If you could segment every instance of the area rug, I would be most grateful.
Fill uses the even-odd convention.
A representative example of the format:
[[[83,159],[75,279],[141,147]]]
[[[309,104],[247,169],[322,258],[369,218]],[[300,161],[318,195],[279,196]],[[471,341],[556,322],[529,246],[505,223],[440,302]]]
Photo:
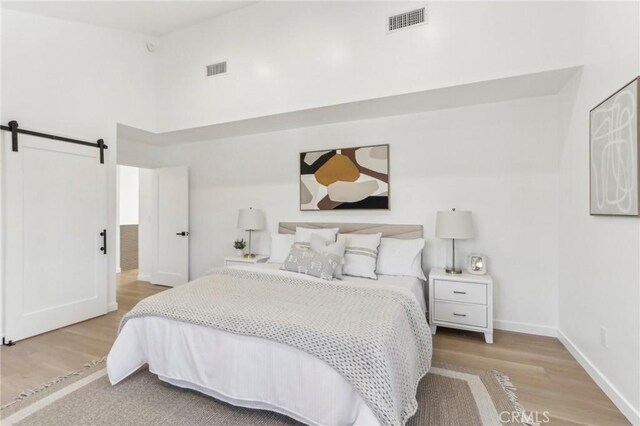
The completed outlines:
[[[104,359],[86,365],[83,369],[69,373],[35,389],[21,393],[15,400],[0,409],[0,422],[4,425],[223,425],[258,425],[262,426],[295,425],[300,423],[285,416],[267,411],[236,407],[196,392],[175,387],[161,381],[146,369],[142,369],[116,386],[111,386],[107,378]],[[494,371],[479,371],[448,365],[435,365],[421,381],[418,391],[419,410],[406,424],[411,426],[424,425],[487,425],[514,424],[513,419],[518,419],[522,410],[508,377]]]

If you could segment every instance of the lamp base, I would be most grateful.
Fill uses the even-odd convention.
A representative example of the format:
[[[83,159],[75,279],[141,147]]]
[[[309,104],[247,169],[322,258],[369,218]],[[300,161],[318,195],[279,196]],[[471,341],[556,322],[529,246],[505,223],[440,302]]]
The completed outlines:
[[[255,258],[256,256],[256,255],[252,253],[248,253],[243,255],[243,258]]]
[[[446,268],[445,271],[446,273],[451,274],[462,274],[462,270],[460,269],[450,268]]]

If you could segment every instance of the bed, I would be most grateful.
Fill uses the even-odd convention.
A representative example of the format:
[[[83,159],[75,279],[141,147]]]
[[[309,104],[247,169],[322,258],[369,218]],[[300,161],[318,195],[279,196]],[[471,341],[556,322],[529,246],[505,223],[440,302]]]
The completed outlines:
[[[143,313],[123,321],[120,332],[108,356],[107,365],[110,382],[115,385],[146,364],[159,379],[176,386],[192,389],[237,406],[275,411],[310,425],[347,425],[403,424],[415,410],[415,392],[418,381],[429,369],[431,357],[431,338],[425,316],[424,282],[418,278],[381,275],[377,281],[345,276],[341,282],[327,281],[279,270],[279,264],[259,264],[247,266],[233,266],[182,287],[193,289],[223,280],[213,300],[224,300],[227,295],[233,309],[252,311],[253,317],[239,321],[250,328],[230,330],[221,325],[215,327],[195,321],[184,321],[180,318]],[[323,338],[324,345],[309,346],[293,337],[293,343],[280,337],[299,330],[290,328],[283,331],[264,331],[272,326],[267,320],[274,309],[285,312],[283,323],[296,316],[297,302],[303,294],[311,294],[309,319],[298,313],[301,328],[313,326],[315,315],[322,316],[330,308],[319,302],[324,296],[335,305],[335,317],[356,315],[339,307],[342,299],[356,311],[362,299],[362,311],[372,314],[357,330],[373,326],[387,330],[389,347],[382,348],[375,334],[355,338],[349,325],[335,325],[339,337],[331,336],[333,329],[314,330],[308,340]],[[422,236],[422,226],[396,225],[338,224],[341,232],[368,233],[379,232],[395,238],[414,238]],[[295,233],[295,226],[328,227],[336,224],[281,223],[279,233]],[[174,295],[155,303],[164,310],[175,311],[173,304],[179,305],[179,287]],[[230,316],[237,323],[234,310],[215,316],[216,324],[227,325]],[[396,324],[388,325],[385,320],[378,320],[376,311],[388,311]],[[196,293],[184,296],[190,305],[198,305],[200,296]],[[244,291],[244,286],[252,289],[241,298],[231,293]],[[388,357],[390,366],[375,367]],[[350,347],[361,347],[362,351],[354,355]],[[255,300],[264,300],[265,306],[255,304]],[[275,298],[281,298],[285,304],[280,306]],[[372,388],[388,389],[383,392]],[[398,305],[397,309],[385,308]]]

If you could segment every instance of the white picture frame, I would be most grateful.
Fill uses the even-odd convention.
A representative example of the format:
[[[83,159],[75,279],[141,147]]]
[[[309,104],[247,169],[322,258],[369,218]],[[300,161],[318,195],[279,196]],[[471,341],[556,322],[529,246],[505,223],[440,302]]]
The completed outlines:
[[[482,275],[486,274],[487,270],[487,260],[485,255],[474,253],[467,255],[466,268],[468,273],[476,275]]]

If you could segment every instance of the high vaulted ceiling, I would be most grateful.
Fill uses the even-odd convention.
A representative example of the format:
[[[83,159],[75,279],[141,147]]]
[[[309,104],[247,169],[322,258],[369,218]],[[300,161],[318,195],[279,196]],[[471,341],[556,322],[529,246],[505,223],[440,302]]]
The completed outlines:
[[[161,133],[155,133],[120,124],[118,130],[118,139],[160,146],[167,146],[176,144],[211,140],[278,131],[350,121],[362,120],[409,114],[483,104],[501,102],[535,97],[557,95],[572,77],[580,71],[581,67],[565,68],[467,84],[341,104],[284,113]]]
[[[154,36],[161,36],[246,6],[256,1],[198,1],[174,0],[172,1],[5,1],[1,3],[3,8],[100,26],[123,30]]]

